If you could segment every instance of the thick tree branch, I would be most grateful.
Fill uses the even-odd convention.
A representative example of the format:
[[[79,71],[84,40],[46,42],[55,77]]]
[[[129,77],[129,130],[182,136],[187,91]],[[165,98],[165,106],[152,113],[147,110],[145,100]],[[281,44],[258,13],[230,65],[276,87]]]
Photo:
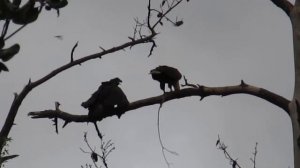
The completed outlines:
[[[68,63],[54,70],[47,75],[38,80],[34,82],[29,81],[27,85],[22,90],[19,95],[16,95],[6,119],[0,133],[0,137],[7,137],[13,125],[13,123],[19,108],[21,104],[25,98],[31,90],[47,81],[55,76],[60,73],[72,67],[93,59],[100,58],[105,55],[119,51],[132,46],[153,41],[153,38],[158,34],[151,34],[147,36],[136,40],[125,43],[116,47],[113,47],[107,50],[94,54],[86,56]],[[0,139],[0,144],[4,143]]]
[[[86,56],[76,60],[72,60],[72,61],[54,70],[47,75],[38,80],[34,82],[29,81],[28,83],[23,89],[20,93],[15,95],[15,98],[12,104],[0,133],[0,145],[4,143],[3,138],[8,136],[9,133],[12,127],[19,108],[21,104],[31,90],[49,80],[58,74],[72,67],[93,59],[100,58],[105,55],[119,51],[123,50],[126,48],[145,43],[152,43],[152,46],[150,50],[150,54],[152,53],[153,49],[155,46],[154,38],[157,34],[154,30],[155,27],[148,25],[148,29],[151,30],[150,34],[141,36],[137,39],[131,39],[131,41],[122,44],[118,46],[114,47],[111,48],[98,53]],[[147,18],[150,19],[151,17],[151,13],[149,10]],[[171,8],[166,12],[168,13],[175,8]],[[71,116],[72,120],[72,121],[76,121],[76,119],[74,120]],[[68,123],[66,119],[66,121],[65,125]],[[65,119],[70,118],[70,116],[69,116]],[[2,151],[1,147],[0,147],[0,151]],[[150,3],[151,0],[149,0],[149,5]],[[182,0],[179,1],[182,2]]]
[[[292,4],[287,0],[271,0],[274,4],[280,8],[290,17],[290,13],[293,8],[293,4]]]
[[[148,106],[156,104],[161,104],[162,101],[166,102],[171,100],[178,99],[186,97],[195,96],[200,96],[202,99],[208,96],[216,95],[219,96],[225,96],[235,94],[247,94],[259,97],[283,109],[289,114],[288,106],[290,101],[280,96],[265,89],[245,84],[243,81],[241,84],[234,86],[216,87],[212,87],[200,86],[196,88],[186,88],[179,91],[169,92],[159,96],[144,99],[133,102],[131,102],[127,108],[117,111],[111,111],[103,112],[97,120],[100,121],[105,118],[115,115],[121,115],[129,111]],[[87,115],[73,115],[66,112],[62,112],[61,110],[46,110],[42,111],[38,111],[27,113],[33,118],[49,118],[51,119],[56,117],[62,119],[67,123],[74,122],[90,122]]]
[[[0,165],[5,162],[11,159],[18,157],[20,155],[10,155],[8,156],[0,157]]]

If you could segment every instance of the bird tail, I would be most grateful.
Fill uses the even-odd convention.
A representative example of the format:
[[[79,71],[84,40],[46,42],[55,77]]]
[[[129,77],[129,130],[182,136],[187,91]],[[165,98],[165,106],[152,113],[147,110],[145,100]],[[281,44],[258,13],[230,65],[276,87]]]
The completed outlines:
[[[179,81],[178,83],[177,81],[174,87],[175,91],[179,91],[180,89]]]

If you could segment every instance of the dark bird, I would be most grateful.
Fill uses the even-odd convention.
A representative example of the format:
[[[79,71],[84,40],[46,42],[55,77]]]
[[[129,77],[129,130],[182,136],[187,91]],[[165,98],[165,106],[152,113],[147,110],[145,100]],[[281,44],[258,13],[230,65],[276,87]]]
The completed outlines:
[[[125,94],[124,93],[118,85],[122,82],[119,78],[115,78],[108,81],[102,82],[97,91],[93,93],[91,97],[86,101],[81,104],[83,107],[88,109],[89,110],[89,114],[88,115],[90,119],[97,119],[99,115],[100,114],[104,112],[116,110],[125,108],[128,106],[129,102]],[[120,115],[117,116],[120,117]]]
[[[180,72],[175,68],[164,65],[163,66],[159,66],[156,68],[150,71],[150,75],[151,74],[153,79],[159,81],[160,83],[160,87],[165,93],[165,84],[167,84],[171,92],[172,90],[172,86],[176,91],[180,90],[179,81],[180,80],[182,76]]]

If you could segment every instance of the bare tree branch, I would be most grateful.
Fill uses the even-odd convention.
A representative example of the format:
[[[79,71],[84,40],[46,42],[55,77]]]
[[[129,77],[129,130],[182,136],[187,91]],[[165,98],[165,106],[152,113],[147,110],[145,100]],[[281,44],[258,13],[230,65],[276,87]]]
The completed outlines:
[[[253,154],[253,158],[250,158],[250,160],[251,160],[253,164],[253,168],[256,168],[256,159],[258,151],[257,148],[258,143],[256,142]]]
[[[292,4],[287,0],[271,0],[274,4],[280,8],[290,17],[290,13],[293,8],[293,4]]]
[[[5,123],[0,133],[0,137],[7,137],[10,131],[14,121],[15,117],[20,106],[25,97],[26,97],[31,90],[47,81],[55,76],[60,73],[76,65],[80,65],[80,64],[90,60],[98,58],[108,54],[122,50],[128,47],[133,46],[139,44],[151,42],[151,40],[158,34],[151,34],[145,38],[141,38],[137,40],[128,42],[123,44],[116,47],[113,47],[102,52],[86,56],[68,63],[54,70],[47,75],[38,80],[32,83],[30,79],[28,83],[25,87],[24,87],[20,94],[16,96],[12,104],[9,112],[5,121]],[[3,143],[1,142],[0,142],[1,145]]]
[[[47,75],[38,80],[34,82],[29,81],[28,83],[19,94],[14,94],[16,95],[14,100],[9,111],[4,124],[1,130],[0,135],[0,147],[2,143],[3,144],[4,144],[3,137],[7,137],[13,125],[16,116],[20,106],[23,101],[28,94],[31,90],[49,80],[58,74],[76,65],[80,65],[80,64],[93,59],[100,58],[105,55],[119,51],[123,50],[126,48],[145,43],[152,43],[152,46],[150,50],[150,54],[152,53],[153,49],[155,46],[154,37],[158,34],[153,30],[157,27],[156,26],[152,26],[149,24],[147,28],[151,30],[150,34],[146,35],[140,36],[140,38],[129,41],[118,46],[114,47],[111,48],[98,53],[86,56],[76,60],[74,60],[54,70]],[[57,113],[60,117],[61,115],[62,114],[66,118],[64,126],[71,122],[78,120],[82,121],[82,118],[77,119],[77,115],[74,119],[73,117],[75,116],[69,116],[66,114],[62,113]],[[168,14],[168,13],[176,7],[179,3],[178,4],[168,10],[164,15]],[[148,17],[147,15],[148,21],[151,17],[151,13],[152,12],[148,11]],[[150,8],[150,1],[152,0],[149,0],[149,5],[148,10],[152,10]],[[182,0],[178,1],[182,3]],[[68,118],[71,118],[70,122]],[[65,116],[64,115],[67,115],[68,117]],[[2,148],[0,148],[1,152]],[[87,121],[86,118],[85,121]]]
[[[161,103],[158,110],[157,119],[157,126],[158,136],[161,148],[162,154],[166,164],[167,164],[168,168],[170,168],[172,163],[168,161],[167,156],[166,158],[166,153],[164,152],[167,152],[174,155],[178,155],[178,153],[174,151],[172,151],[165,146],[162,139],[161,135],[160,126],[160,111],[162,107],[163,103],[162,101]]]
[[[233,158],[227,150],[228,145],[227,147],[224,142],[221,141],[219,136],[218,134],[218,139],[216,145],[217,146],[219,150],[223,151],[225,158],[230,161],[231,162],[229,162],[232,167],[233,168],[243,168],[238,164],[237,160],[239,159],[233,159]]]
[[[104,168],[108,168],[107,159],[109,154],[114,150],[115,150],[115,146],[114,145],[111,141],[112,140],[104,141],[101,137],[100,141],[101,145],[100,146],[101,153],[100,154],[96,152],[96,149],[92,149],[88,141],[87,136],[87,132],[85,132],[84,135],[84,140],[88,147],[90,151],[86,151],[81,148],[79,149],[84,153],[86,153],[90,155],[93,162],[96,168],[98,168],[99,167],[96,162],[98,161],[98,158],[100,158],[102,162],[102,164],[106,167]]]
[[[0,157],[0,165],[5,162],[11,159],[18,157],[20,155],[8,155],[10,156],[6,156]]]
[[[167,92],[164,94],[159,96],[153,97],[148,98],[132,102],[129,105],[126,109],[122,109],[122,111],[106,111],[101,114],[97,120],[100,121],[105,118],[108,117],[119,114],[120,116],[126,112],[147,106],[157,104],[161,104],[162,101],[165,102],[176,99],[193,96],[200,96],[202,99],[208,96],[216,95],[219,96],[225,96],[235,94],[247,94],[259,97],[283,109],[289,114],[288,106],[290,101],[285,98],[280,96],[265,89],[252,86],[242,82],[241,84],[233,86],[217,87],[212,87],[200,86],[197,88],[186,88],[179,91],[171,92]],[[90,122],[87,115],[73,115],[66,112],[53,110],[46,110],[42,111],[29,112],[28,115],[32,118],[49,118],[51,119],[56,117],[61,119],[68,123],[73,122]]]
[[[75,45],[73,47],[71,53],[71,62],[73,62],[74,58],[74,52],[76,48],[78,45],[78,40]]]

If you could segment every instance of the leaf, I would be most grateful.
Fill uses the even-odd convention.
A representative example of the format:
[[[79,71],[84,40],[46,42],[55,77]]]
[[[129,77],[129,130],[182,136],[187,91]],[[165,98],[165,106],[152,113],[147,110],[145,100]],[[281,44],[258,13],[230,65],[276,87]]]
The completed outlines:
[[[175,21],[175,26],[178,27],[182,25],[183,23],[183,21],[177,21],[176,23]]]
[[[95,162],[99,161],[98,160],[98,158],[97,153],[93,152],[92,151],[91,156],[92,160]]]
[[[157,15],[157,17],[161,18],[162,17],[162,13],[160,11]]]
[[[10,47],[5,49],[1,49],[0,52],[0,59],[1,59],[5,62],[9,60],[18,53],[20,49],[20,45],[19,44],[15,44]]]
[[[5,64],[4,65],[1,61],[0,64],[0,72],[3,71],[9,71]]]

